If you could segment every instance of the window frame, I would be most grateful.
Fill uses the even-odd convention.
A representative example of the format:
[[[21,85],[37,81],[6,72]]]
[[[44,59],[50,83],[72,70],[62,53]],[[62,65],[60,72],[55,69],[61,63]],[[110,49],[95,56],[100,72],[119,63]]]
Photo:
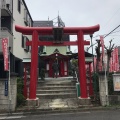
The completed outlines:
[[[18,12],[21,13],[21,0],[18,0]]]

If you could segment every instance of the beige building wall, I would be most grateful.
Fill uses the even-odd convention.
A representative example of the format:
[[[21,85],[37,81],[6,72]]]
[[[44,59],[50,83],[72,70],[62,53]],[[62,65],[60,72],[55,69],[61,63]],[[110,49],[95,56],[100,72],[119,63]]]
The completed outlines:
[[[13,7],[13,19],[14,17],[13,26],[13,36],[14,34],[13,41],[13,54],[17,57],[21,59],[26,58],[30,58],[30,52],[26,52],[22,47],[22,34],[18,32],[15,31],[15,25],[26,26],[24,20],[25,8],[26,10],[25,6],[21,0],[21,11],[19,14],[18,9],[18,0],[14,0],[13,3],[14,4]],[[31,40],[31,36],[28,36],[29,40]]]

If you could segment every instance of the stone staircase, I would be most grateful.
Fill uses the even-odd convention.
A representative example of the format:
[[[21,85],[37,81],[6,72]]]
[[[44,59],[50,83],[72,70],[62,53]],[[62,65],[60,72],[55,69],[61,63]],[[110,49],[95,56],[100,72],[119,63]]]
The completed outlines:
[[[77,108],[78,106],[78,102],[76,88],[76,84],[75,86],[76,82],[74,81],[73,80],[72,76],[70,80],[70,78],[65,78],[61,77],[63,78],[51,78],[47,79],[43,82],[38,82],[37,90],[36,95],[38,97],[40,102],[39,103],[40,105],[38,109],[43,109],[41,110],[46,109],[46,110],[49,109],[61,109],[65,108],[66,109],[71,108],[69,109],[73,108]]]
[[[48,80],[45,80],[45,82],[38,82],[37,90],[36,95],[39,99],[64,99],[77,98],[76,86],[75,85],[76,82],[73,82],[69,79],[62,79],[56,78],[58,79],[54,78],[52,78]]]

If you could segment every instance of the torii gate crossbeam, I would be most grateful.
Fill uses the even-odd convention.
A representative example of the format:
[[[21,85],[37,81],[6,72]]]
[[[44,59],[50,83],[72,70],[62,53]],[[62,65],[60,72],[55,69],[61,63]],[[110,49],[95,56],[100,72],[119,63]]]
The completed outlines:
[[[69,45],[73,46],[71,45],[75,46],[73,45],[78,45],[78,41],[69,41],[71,42],[67,41],[66,41],[62,43],[57,43],[46,41],[38,41],[38,46],[45,46],[43,45],[48,46],[65,46]],[[31,46],[32,45],[32,41],[28,41],[27,40],[26,45]],[[90,45],[90,42],[88,41],[84,41],[84,45]]]

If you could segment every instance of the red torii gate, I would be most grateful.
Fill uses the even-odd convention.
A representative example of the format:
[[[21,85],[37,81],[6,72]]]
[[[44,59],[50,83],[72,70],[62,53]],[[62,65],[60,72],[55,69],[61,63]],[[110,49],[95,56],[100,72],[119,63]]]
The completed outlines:
[[[69,42],[57,43],[45,41],[39,41],[38,38],[39,34],[44,35],[49,35],[53,34],[53,27],[26,27],[18,26],[16,25],[15,27],[16,31],[21,32],[23,34],[28,35],[32,35],[32,41],[27,42],[26,45],[31,45],[32,48],[31,53],[31,64],[30,81],[30,90],[29,99],[34,100],[36,99],[36,90],[37,74],[38,56],[38,46],[42,45],[49,46],[56,46],[73,45],[78,45],[78,62],[79,68],[80,80],[81,98],[87,99],[88,97],[87,90],[86,79],[85,62],[84,45],[88,45],[91,43],[88,41],[84,41],[84,36],[82,35],[88,35],[92,34],[97,31],[99,30],[100,26],[98,25],[93,26],[89,27],[64,27],[63,30],[64,34],[75,35],[77,35],[77,41],[71,42],[71,41]]]

